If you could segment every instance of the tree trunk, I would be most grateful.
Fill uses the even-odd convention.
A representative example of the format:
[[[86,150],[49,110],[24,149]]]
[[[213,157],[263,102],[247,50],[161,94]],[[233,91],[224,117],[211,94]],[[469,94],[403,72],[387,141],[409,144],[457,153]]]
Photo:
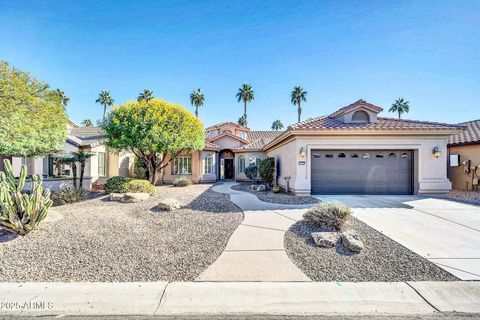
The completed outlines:
[[[244,98],[244,112],[245,124],[245,128],[247,125],[247,117],[246,108],[247,102]]]
[[[77,188],[77,167],[75,162],[72,162],[71,166],[72,168],[73,180],[73,184],[74,188]]]
[[[300,99],[298,99],[298,122],[302,121],[300,120],[301,118],[301,112]]]
[[[401,119],[401,113],[402,112],[398,111],[398,119]]]
[[[84,168],[85,170],[85,162],[81,162],[80,165],[80,175],[79,184],[79,188],[83,188]]]
[[[105,120],[106,109],[106,105],[104,105],[103,117],[102,120]]]
[[[198,106],[196,106],[195,114],[198,119]]]

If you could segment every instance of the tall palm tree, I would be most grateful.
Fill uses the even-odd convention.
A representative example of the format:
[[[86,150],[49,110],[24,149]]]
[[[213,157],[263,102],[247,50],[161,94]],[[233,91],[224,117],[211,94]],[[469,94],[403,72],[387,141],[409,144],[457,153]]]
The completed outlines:
[[[201,106],[203,106],[205,98],[203,92],[202,94],[200,89],[196,89],[198,90],[194,90],[190,95],[190,101],[193,107],[194,105],[195,107],[195,114],[197,118],[198,116],[198,108]]]
[[[92,154],[87,152],[81,151],[77,152],[72,152],[74,162],[78,162],[80,165],[80,167],[79,188],[83,188],[83,181],[85,168],[87,160],[91,158]]]
[[[307,98],[307,91],[303,90],[304,89],[299,86],[295,86],[293,91],[291,93],[291,103],[298,106],[298,122],[302,121],[301,120],[301,111],[302,113],[301,105],[301,101],[305,102],[307,101],[306,96]]]
[[[271,129],[277,131],[283,129],[284,126],[282,122],[280,122],[282,121],[278,119],[276,120],[272,123]]]
[[[92,127],[93,125],[92,121],[89,119],[84,119],[81,123],[82,126],[85,127]]]
[[[145,89],[140,93],[137,98],[137,101],[145,101],[147,102],[153,99],[154,98],[153,93],[152,91]]]
[[[237,122],[238,124],[244,127],[248,127],[247,126],[246,116],[244,115],[240,117]]]
[[[64,92],[59,89],[57,89],[53,92],[59,97],[61,103],[64,108],[66,107],[70,100],[65,94]]]
[[[408,113],[410,108],[409,101],[404,100],[403,98],[399,98],[394,102],[389,110],[389,112],[397,112],[398,114],[398,118],[401,119],[401,115],[404,113]]]
[[[252,101],[255,99],[254,92],[251,85],[246,83],[244,83],[240,89],[239,87],[237,94],[236,93],[237,101],[239,102],[243,101],[244,103],[244,109],[245,127],[247,124],[247,116],[246,107],[247,103]]]
[[[97,100],[96,99],[96,103],[100,103],[104,108],[103,115],[103,119],[105,119],[106,110],[107,106],[113,106],[114,103],[114,99],[110,96],[110,92],[106,90],[102,91],[101,91]]]

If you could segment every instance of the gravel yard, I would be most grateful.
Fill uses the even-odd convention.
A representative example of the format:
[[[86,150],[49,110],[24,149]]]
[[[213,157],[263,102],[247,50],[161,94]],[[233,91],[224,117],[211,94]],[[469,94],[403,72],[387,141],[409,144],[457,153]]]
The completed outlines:
[[[298,205],[302,205],[313,204],[320,202],[320,200],[310,196],[296,196],[292,194],[283,192],[277,193],[273,193],[272,191],[258,192],[251,189],[251,183],[243,182],[239,184],[232,187],[232,189],[237,190],[248,192],[254,194],[261,200],[266,202],[282,204]]]
[[[324,248],[316,247],[310,236],[311,232],[326,231],[311,226],[302,220],[293,225],[286,233],[284,241],[287,253],[290,258],[302,271],[314,281],[350,281],[354,282],[371,281],[451,281],[459,279],[426,260],[358,220],[352,217],[351,225],[359,234],[366,248],[356,255],[352,253],[339,242],[332,248]]]
[[[239,208],[229,201],[229,196],[211,191],[211,185],[199,184],[184,188],[174,188],[170,186],[157,186],[157,194],[145,202],[125,204],[107,201],[104,196],[71,205],[52,208],[60,219],[45,223],[27,236],[8,241],[9,236],[0,236],[0,281],[20,282],[25,281],[127,281],[192,281],[221,254],[230,236],[243,219],[243,214]],[[174,198],[182,204],[182,208],[173,212],[166,212],[155,209],[158,202],[167,197]]]
[[[456,199],[467,200],[480,205],[480,192],[478,191],[466,191],[456,190],[452,190],[448,195],[449,198]]]

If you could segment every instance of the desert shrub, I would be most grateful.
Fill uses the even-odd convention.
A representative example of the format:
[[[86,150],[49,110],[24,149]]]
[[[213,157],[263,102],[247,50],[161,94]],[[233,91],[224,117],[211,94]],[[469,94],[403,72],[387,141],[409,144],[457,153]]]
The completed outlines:
[[[147,180],[137,179],[136,179],[129,181],[127,184],[127,188],[128,192],[137,193],[146,193],[151,194],[155,193],[155,187]]]
[[[258,168],[258,172],[260,176],[264,182],[271,186],[272,185],[274,181],[275,167],[275,158],[271,157],[267,157],[261,161]]]
[[[27,166],[22,166],[19,179],[15,179],[10,161],[5,159],[4,164],[5,171],[0,173],[0,229],[13,233],[24,235],[35,229],[40,222],[45,218],[52,203],[50,196],[51,194],[49,189],[43,190],[41,177],[36,175],[30,180],[31,184],[31,188],[28,193],[22,193],[26,181],[27,173]]]
[[[337,229],[341,229],[344,223],[347,221],[351,214],[351,210],[352,209],[341,203],[335,201],[333,202],[322,202],[316,205],[305,213],[303,217],[310,224],[316,227],[333,228]]]
[[[87,193],[84,189],[80,188],[76,188],[72,185],[68,185],[61,188],[57,191],[52,191],[51,198],[53,202],[53,206],[58,206],[78,202],[82,201],[86,199]]]
[[[256,181],[258,178],[258,168],[255,164],[251,163],[248,167],[245,168],[244,172],[247,177],[252,180],[256,182]]]
[[[178,187],[183,187],[190,186],[192,183],[190,179],[186,177],[183,176],[178,178],[173,181],[173,186]]]
[[[105,192],[110,193],[123,193],[128,192],[128,186],[127,188],[128,183],[132,180],[132,178],[121,176],[116,176],[107,180],[104,186],[104,188]]]

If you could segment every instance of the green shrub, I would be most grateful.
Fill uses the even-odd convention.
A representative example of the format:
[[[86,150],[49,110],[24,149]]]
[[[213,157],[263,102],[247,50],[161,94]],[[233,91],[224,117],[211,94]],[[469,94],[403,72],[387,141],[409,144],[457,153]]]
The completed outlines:
[[[63,187],[57,191],[52,191],[51,198],[53,202],[53,206],[58,206],[78,202],[82,201],[86,199],[87,193],[84,189],[80,188],[76,188],[72,185],[68,185]]]
[[[147,180],[137,179],[136,179],[129,181],[127,184],[127,188],[128,192],[137,193],[143,193],[154,194],[155,192],[155,187]]]
[[[178,178],[173,181],[173,186],[178,187],[186,187],[191,185],[192,183],[192,181],[188,178],[183,176]]]
[[[136,157],[135,156],[134,165],[134,175],[136,179],[148,179],[148,177],[147,175],[148,171],[145,163],[141,160]]]
[[[116,176],[107,180],[104,186],[104,188],[105,192],[110,193],[123,193],[128,192],[128,189],[127,185],[132,179],[132,178],[121,176]]]
[[[245,168],[244,172],[247,177],[252,180],[255,181],[258,179],[258,167],[254,164],[250,164],[249,166]]]
[[[41,176],[35,175],[31,180],[31,188],[28,193],[22,193],[26,181],[27,173],[27,166],[22,166],[18,181],[15,179],[10,161],[5,159],[4,164],[5,172],[0,172],[0,228],[9,232],[24,235],[35,229],[38,224],[45,218],[52,203],[49,189],[43,190]]]
[[[274,182],[275,166],[275,158],[271,157],[268,157],[262,160],[261,160],[259,165],[258,170],[260,176],[264,182],[271,186]]]
[[[347,221],[351,214],[351,210],[352,209],[341,203],[335,201],[333,202],[322,202],[316,205],[305,213],[303,217],[310,224],[316,227],[333,228],[337,229],[341,229],[345,222]]]

